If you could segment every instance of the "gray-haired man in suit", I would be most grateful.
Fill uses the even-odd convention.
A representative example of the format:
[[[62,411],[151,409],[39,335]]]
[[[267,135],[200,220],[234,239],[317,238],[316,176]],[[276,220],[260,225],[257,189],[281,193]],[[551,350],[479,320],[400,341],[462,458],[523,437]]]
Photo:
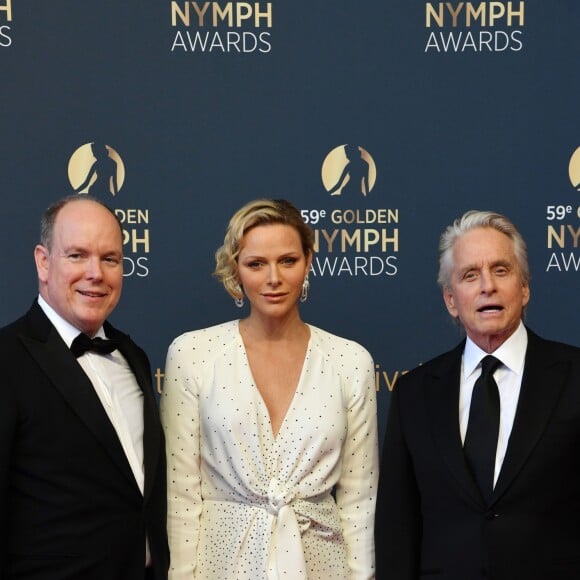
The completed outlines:
[[[455,221],[441,236],[439,281],[448,312],[464,327],[467,337],[455,349],[439,356],[400,378],[393,393],[383,452],[376,517],[377,579],[382,580],[417,580],[422,577],[445,580],[570,580],[580,578],[580,348],[541,339],[523,324],[522,315],[530,297],[526,244],[515,227],[505,216],[489,212],[471,211]]]

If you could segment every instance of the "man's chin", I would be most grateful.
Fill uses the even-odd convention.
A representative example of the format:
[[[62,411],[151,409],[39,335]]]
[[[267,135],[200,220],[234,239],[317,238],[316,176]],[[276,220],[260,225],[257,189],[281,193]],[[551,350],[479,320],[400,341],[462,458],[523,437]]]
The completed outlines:
[[[90,336],[92,336],[101,328],[107,317],[99,316],[94,316],[90,317],[84,317],[77,320],[76,326],[84,333]]]

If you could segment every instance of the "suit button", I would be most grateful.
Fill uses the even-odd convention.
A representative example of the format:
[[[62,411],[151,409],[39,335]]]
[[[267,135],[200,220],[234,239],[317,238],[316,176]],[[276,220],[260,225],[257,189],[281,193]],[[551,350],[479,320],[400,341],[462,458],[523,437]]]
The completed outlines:
[[[497,514],[492,511],[487,511],[485,515],[485,519],[488,520],[494,520],[494,519],[499,517],[499,514]]]

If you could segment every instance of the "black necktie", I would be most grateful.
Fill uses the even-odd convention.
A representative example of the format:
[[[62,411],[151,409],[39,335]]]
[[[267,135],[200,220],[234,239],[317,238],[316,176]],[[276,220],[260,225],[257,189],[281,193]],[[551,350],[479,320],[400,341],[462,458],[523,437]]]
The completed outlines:
[[[493,491],[495,461],[499,429],[500,411],[500,404],[498,388],[493,376],[496,369],[501,365],[501,361],[488,354],[482,361],[482,369],[481,374],[475,383],[472,395],[467,430],[464,443],[464,451],[467,461],[484,497],[489,501]]]
[[[77,358],[89,351],[104,354],[109,354],[113,351],[118,348],[118,341],[114,340],[109,340],[98,337],[91,339],[88,335],[81,333],[72,342],[70,349]]]

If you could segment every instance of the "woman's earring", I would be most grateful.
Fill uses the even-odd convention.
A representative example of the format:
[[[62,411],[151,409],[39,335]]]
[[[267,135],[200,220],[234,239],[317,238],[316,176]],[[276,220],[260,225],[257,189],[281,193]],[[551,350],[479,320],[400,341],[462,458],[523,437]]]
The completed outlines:
[[[236,307],[241,308],[243,307],[244,303],[244,299],[243,290],[242,286],[238,283],[236,286],[235,291],[241,295],[239,298],[234,298],[234,300]]]
[[[308,275],[306,275],[306,276],[303,283],[300,298],[300,302],[305,302],[307,299],[310,286]]]

